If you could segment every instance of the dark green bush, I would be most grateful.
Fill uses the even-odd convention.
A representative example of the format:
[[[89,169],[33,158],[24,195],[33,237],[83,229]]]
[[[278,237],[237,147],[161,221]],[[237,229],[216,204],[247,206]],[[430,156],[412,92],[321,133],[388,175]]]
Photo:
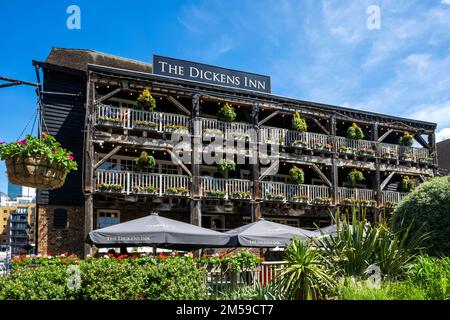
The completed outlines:
[[[81,275],[81,286],[77,289],[70,289],[68,285],[68,266],[63,264],[57,265],[43,265],[35,267],[18,266],[9,276],[0,277],[0,299],[82,299],[86,300],[109,299],[113,300],[120,299],[145,299],[160,300],[183,299],[194,300],[207,298],[207,290],[205,282],[205,269],[197,267],[193,259],[181,257],[158,260],[126,259],[116,260],[104,258],[83,260],[78,264]]]
[[[394,228],[399,229],[403,220],[403,225],[407,225],[411,224],[411,234],[427,232],[431,234],[423,244],[428,247],[428,252],[433,255],[440,254],[447,256],[450,255],[450,182],[450,176],[435,178],[419,186],[401,202],[399,203],[394,212],[393,219]]]

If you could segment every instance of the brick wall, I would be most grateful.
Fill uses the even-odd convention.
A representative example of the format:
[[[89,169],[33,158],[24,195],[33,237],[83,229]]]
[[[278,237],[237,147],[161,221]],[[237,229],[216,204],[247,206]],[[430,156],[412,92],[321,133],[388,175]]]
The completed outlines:
[[[83,254],[84,246],[84,207],[72,206],[40,205],[38,209],[38,241],[37,245],[38,249],[38,254],[49,254],[54,255],[61,254],[65,252],[74,253],[80,256]],[[64,227],[54,227],[54,209],[67,209],[67,225]]]

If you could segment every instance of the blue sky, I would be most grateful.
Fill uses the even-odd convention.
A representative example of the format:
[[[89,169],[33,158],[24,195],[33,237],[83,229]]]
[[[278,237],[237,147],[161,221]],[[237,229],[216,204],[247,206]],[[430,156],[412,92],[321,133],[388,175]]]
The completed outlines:
[[[450,0],[342,1],[292,0],[162,1],[0,1],[0,13],[2,46],[0,52],[0,75],[32,81],[36,79],[31,64],[31,59],[44,60],[52,47],[87,48],[149,62],[153,53],[264,74],[271,75],[273,93],[292,97],[431,121],[438,123],[438,139],[450,138]],[[0,88],[0,105],[2,112],[0,140],[16,140],[36,109],[36,98],[31,87]],[[66,28],[67,6],[77,4],[81,10],[81,30],[70,30]],[[366,12],[368,5],[378,5],[381,11],[381,30],[369,30],[366,23],[369,16]],[[6,191],[5,166],[0,164],[0,191]]]

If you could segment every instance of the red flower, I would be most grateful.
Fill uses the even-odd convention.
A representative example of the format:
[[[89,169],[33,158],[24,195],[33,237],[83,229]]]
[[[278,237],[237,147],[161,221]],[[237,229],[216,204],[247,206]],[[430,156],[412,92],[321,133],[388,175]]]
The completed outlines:
[[[49,136],[48,133],[43,132],[41,135],[42,138],[45,138]]]
[[[74,160],[74,157],[72,155],[68,154],[67,156],[70,160]]]
[[[19,145],[22,145],[26,143],[27,139],[26,138],[18,142]]]

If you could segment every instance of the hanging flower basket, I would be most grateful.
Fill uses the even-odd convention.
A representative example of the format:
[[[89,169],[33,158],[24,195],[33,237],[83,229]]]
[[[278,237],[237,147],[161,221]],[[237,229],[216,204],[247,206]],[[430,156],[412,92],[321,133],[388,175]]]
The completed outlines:
[[[64,149],[56,142],[55,138],[44,133],[40,139],[29,135],[22,141],[7,143],[0,143],[0,158],[6,162],[8,178],[11,183],[39,189],[48,190],[59,188],[64,184],[66,176],[69,171],[77,169],[77,165],[73,158],[72,153]]]

